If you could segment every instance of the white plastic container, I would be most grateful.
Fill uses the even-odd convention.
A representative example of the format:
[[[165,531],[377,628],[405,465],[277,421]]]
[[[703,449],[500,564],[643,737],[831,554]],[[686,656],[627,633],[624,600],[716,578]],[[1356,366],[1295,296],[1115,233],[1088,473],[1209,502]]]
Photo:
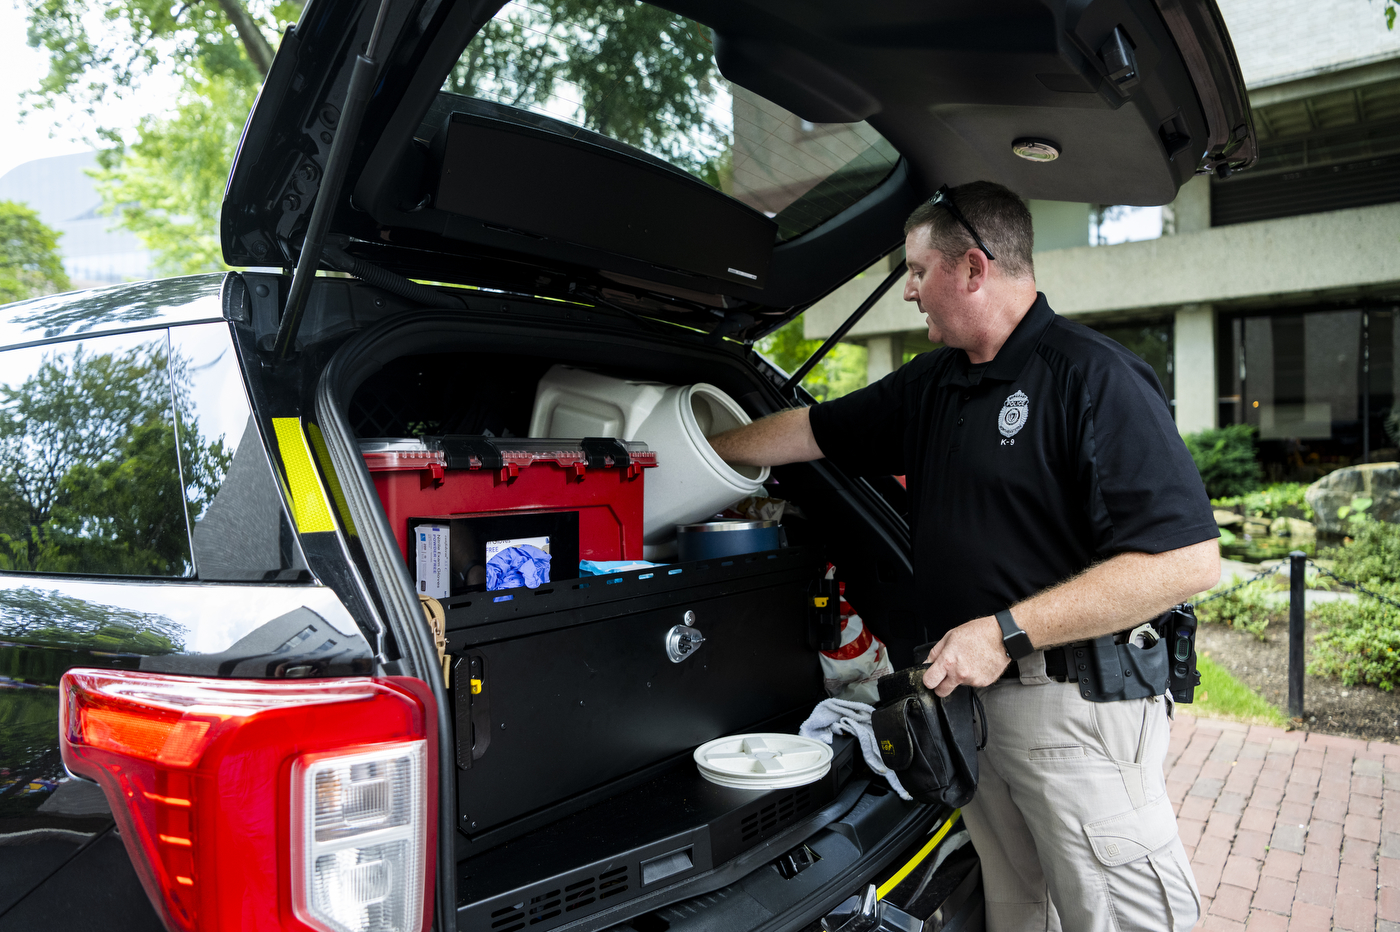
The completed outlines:
[[[677,525],[700,521],[744,498],[758,494],[769,475],[768,467],[732,467],[721,460],[705,438],[750,423],[750,418],[736,402],[717,387],[704,383],[681,386],[618,379],[566,366],[554,366],[539,381],[530,428],[530,437],[577,437],[598,436],[645,441],[657,455],[658,468],[648,472],[645,489],[643,544],[655,546],[673,541]]]

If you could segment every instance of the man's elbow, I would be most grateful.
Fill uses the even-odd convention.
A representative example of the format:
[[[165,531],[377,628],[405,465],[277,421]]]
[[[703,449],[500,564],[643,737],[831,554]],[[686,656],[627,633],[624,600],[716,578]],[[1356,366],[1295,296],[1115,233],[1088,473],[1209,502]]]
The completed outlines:
[[[1215,538],[1183,548],[1183,555],[1188,556],[1186,569],[1188,578],[1185,597],[1209,590],[1218,584],[1221,574],[1221,565],[1218,545]]]

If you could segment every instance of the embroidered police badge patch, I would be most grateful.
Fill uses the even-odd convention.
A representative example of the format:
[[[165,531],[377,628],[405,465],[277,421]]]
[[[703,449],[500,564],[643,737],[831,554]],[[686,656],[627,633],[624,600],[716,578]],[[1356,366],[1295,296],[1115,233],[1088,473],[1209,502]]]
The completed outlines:
[[[1018,390],[1006,399],[998,418],[998,429],[1003,436],[1008,438],[1012,437],[1020,431],[1025,424],[1028,416],[1028,398],[1023,392]]]

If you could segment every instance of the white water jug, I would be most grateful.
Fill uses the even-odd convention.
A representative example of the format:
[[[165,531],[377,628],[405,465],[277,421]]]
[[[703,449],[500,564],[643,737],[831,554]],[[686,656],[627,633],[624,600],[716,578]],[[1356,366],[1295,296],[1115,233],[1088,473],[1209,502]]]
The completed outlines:
[[[718,388],[705,383],[682,386],[619,379],[557,364],[539,380],[530,428],[530,437],[614,437],[624,440],[642,440],[657,454],[658,468],[646,471],[644,499],[644,545],[666,544],[674,539],[677,525],[700,521],[744,498],[760,493],[770,471],[767,467],[733,467],[722,461],[705,438],[751,422],[739,404]]]

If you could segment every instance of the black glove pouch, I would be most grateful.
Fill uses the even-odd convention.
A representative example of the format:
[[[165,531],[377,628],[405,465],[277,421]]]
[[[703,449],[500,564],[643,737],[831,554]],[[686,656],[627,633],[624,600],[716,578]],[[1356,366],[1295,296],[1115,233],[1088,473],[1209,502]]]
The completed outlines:
[[[913,797],[924,803],[961,807],[972,799],[978,782],[977,752],[986,744],[986,723],[979,698],[971,687],[958,686],[948,698],[940,698],[921,683],[926,665],[905,669],[879,679],[880,706],[872,715],[872,727],[886,767],[899,773],[900,781]]]

